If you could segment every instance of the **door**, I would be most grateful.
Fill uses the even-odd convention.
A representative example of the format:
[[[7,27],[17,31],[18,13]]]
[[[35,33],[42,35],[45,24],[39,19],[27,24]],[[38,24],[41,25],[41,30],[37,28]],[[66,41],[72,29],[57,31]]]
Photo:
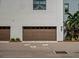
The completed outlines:
[[[56,27],[23,27],[23,40],[26,41],[56,41]]]
[[[1,26],[0,29],[0,41],[9,41],[10,39],[10,27],[5,26]]]

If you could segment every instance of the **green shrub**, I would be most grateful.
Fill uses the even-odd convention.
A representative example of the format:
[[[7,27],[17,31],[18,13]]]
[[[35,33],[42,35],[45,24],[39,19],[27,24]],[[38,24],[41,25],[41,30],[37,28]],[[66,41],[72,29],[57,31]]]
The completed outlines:
[[[15,38],[13,38],[9,41],[12,42],[16,42]]]
[[[21,42],[20,38],[16,38],[16,42]]]
[[[77,12],[73,14],[69,13],[67,13],[68,15],[67,19],[64,23],[65,29],[64,30],[66,34],[65,39],[70,40],[74,40],[72,39],[77,40],[79,36],[79,11],[77,11]]]

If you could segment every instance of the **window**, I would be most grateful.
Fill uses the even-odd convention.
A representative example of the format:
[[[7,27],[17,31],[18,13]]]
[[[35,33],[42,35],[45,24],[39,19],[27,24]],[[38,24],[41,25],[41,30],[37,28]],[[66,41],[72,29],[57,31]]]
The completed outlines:
[[[64,6],[64,8],[65,14],[69,12],[69,3],[65,3]]]
[[[33,0],[33,10],[46,10],[46,0]]]

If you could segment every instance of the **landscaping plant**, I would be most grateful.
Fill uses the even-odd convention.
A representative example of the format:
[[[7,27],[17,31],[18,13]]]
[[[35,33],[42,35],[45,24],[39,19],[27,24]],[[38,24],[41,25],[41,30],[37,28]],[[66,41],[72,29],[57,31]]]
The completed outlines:
[[[21,42],[20,38],[16,38],[16,42]]]
[[[65,39],[66,40],[77,40],[79,36],[79,11],[77,11],[77,12],[73,14],[69,13],[67,13],[68,15],[67,19],[64,23],[65,29],[64,29],[66,34]]]
[[[13,38],[9,41],[12,42],[16,42],[15,38]]]

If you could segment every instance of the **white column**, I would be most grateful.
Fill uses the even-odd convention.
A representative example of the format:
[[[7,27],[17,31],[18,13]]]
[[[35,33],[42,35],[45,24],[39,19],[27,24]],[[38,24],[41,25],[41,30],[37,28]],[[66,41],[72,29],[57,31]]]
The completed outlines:
[[[14,39],[19,38],[20,38],[21,42],[22,40],[22,30],[21,26],[11,26],[11,38],[16,38]]]
[[[19,23],[14,20],[13,19],[11,24],[11,28],[10,32],[11,30],[10,35],[10,39],[12,38],[16,38],[14,39],[19,38],[20,38],[21,42],[22,40],[22,29],[21,25],[17,24]]]
[[[57,0],[57,18],[58,22],[57,27],[57,41],[63,41],[63,0]],[[62,25],[62,29],[61,27]],[[61,30],[62,30],[62,31],[61,32]]]

